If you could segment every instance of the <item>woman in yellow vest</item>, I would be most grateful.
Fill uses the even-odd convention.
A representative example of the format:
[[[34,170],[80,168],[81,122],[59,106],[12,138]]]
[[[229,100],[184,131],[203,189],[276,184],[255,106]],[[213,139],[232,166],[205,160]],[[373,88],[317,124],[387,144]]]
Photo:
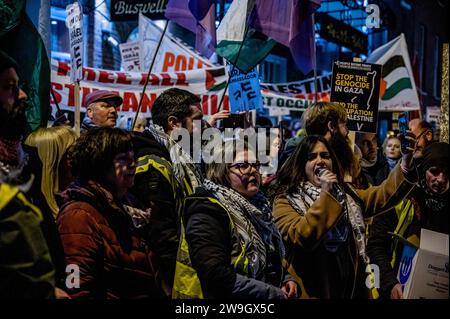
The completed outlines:
[[[259,190],[261,179],[259,172],[260,165],[253,150],[244,142],[231,140],[223,143],[221,150],[216,148],[211,163],[207,167],[207,181],[185,200],[185,210],[183,221],[182,243],[178,254],[173,291],[173,298],[219,298],[278,299],[295,298],[297,294],[297,284],[287,276],[282,264],[284,257],[284,248],[280,234],[273,222],[269,202]]]

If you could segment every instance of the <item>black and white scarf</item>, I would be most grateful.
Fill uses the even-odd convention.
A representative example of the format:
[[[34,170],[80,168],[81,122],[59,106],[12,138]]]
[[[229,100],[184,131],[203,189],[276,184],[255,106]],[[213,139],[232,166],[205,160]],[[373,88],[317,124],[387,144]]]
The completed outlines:
[[[268,252],[278,251],[281,258],[284,258],[285,251],[281,236],[273,221],[269,203],[262,193],[258,193],[250,202],[240,194],[232,189],[221,185],[216,184],[209,180],[205,179],[203,186],[214,195],[229,212],[234,223],[238,234],[246,250],[246,254],[249,259],[249,276],[253,278],[258,278],[265,269],[267,264],[267,256]]]
[[[339,223],[334,227],[330,231],[327,235],[327,239],[326,248],[332,252],[337,250],[339,244],[345,241],[348,235],[345,224],[346,224],[348,220],[356,238],[356,243],[359,254],[366,264],[370,264],[370,260],[366,252],[365,225],[361,207],[349,194],[345,194],[340,190],[336,190],[335,197],[344,208],[344,215],[341,221],[345,223],[344,225]],[[286,196],[291,206],[301,215],[305,215],[308,209],[320,196],[321,188],[315,186],[308,181],[300,184],[296,192]]]

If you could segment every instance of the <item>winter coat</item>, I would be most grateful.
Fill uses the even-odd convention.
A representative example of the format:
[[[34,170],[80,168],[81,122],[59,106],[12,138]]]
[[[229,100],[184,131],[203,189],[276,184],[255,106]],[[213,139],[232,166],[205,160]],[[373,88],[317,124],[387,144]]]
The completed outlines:
[[[144,232],[134,226],[131,216],[125,211],[124,206],[115,199],[111,193],[94,181],[85,182],[75,181],[61,195],[60,211],[57,218],[57,222],[63,245],[67,264],[79,266],[79,288],[74,288],[67,290],[72,298],[93,298],[97,299],[134,298],[155,298],[160,295],[155,281],[155,273],[152,263],[152,254],[146,242]]]
[[[55,272],[45,240],[41,231],[42,216],[38,208],[31,204],[19,189],[4,183],[0,183],[0,299],[41,299],[54,297]]]
[[[415,187],[410,198],[410,211],[403,210],[405,215],[407,212],[409,216],[402,216],[402,214],[397,214],[394,210],[382,215],[376,216],[373,220],[367,249],[372,262],[378,265],[380,270],[380,295],[385,298],[389,298],[392,289],[398,282],[397,277],[398,269],[404,246],[405,245],[396,238],[388,233],[393,233],[398,229],[402,229],[400,234],[404,239],[409,240],[417,245],[416,239],[420,239],[420,230],[423,228],[430,230],[447,234],[449,233],[449,223],[448,214],[449,210],[448,191],[437,198],[433,198],[419,187]],[[440,207],[427,205],[427,200],[433,199],[441,204]]]
[[[282,270],[281,260],[275,256],[268,256],[268,263],[277,269],[273,272],[281,275],[279,277],[269,275],[269,266],[262,272],[264,276],[260,278],[252,278],[233,265],[232,256],[240,255],[239,241],[235,234],[231,231],[230,218],[224,207],[208,199],[213,198],[211,193],[202,188],[197,188],[196,193],[186,198],[184,221],[186,233],[186,239],[189,246],[189,252],[192,265],[198,275],[203,293],[205,298],[236,298],[259,299],[282,299],[283,295],[279,287],[283,282],[292,279],[286,277],[286,273]]]
[[[155,254],[155,258],[166,290],[169,295],[172,286],[180,234],[178,210],[175,191],[177,187],[173,184],[177,182],[173,176],[169,153],[167,149],[156,141],[151,134],[145,132],[143,133],[134,133],[133,138],[133,142],[134,152],[137,163],[137,169],[134,186],[130,191],[146,207],[152,207],[152,221],[149,227],[149,244],[152,250]]]

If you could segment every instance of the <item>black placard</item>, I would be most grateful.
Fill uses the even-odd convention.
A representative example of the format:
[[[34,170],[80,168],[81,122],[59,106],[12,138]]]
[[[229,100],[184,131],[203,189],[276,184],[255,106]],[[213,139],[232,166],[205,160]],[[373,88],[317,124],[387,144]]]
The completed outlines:
[[[154,20],[159,19],[165,19],[165,11],[168,0],[111,0],[111,21],[125,21],[138,20],[139,12],[141,12],[146,16]]]
[[[356,62],[348,62],[336,61],[333,63],[332,84],[330,99],[333,102],[337,102],[346,108],[348,117],[348,128],[353,131],[371,132],[376,134],[377,130],[377,122],[379,101],[379,97],[381,74],[381,65]]]

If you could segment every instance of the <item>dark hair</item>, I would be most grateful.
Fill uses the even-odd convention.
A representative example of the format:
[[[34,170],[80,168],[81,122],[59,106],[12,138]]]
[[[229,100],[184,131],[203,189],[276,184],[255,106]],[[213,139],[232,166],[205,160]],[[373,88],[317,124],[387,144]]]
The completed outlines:
[[[172,88],[163,92],[155,101],[153,105],[151,110],[152,114],[152,122],[162,127],[167,132],[168,120],[169,116],[173,116],[177,117],[180,121],[184,121],[185,118],[192,114],[191,105],[195,105],[200,103],[201,99],[192,93],[185,90],[180,89],[176,88]]]
[[[313,149],[318,142],[320,142],[324,144],[330,154],[333,167],[333,171],[337,176],[340,183],[342,180],[341,168],[335,154],[327,141],[323,136],[317,135],[307,135],[296,148],[293,154],[286,161],[279,171],[278,176],[278,183],[279,187],[288,192],[292,192],[295,191],[301,182],[306,180],[305,166],[308,161],[308,155]]]
[[[430,130],[433,134],[433,129],[431,124],[428,122],[424,120],[423,120],[419,122],[419,127],[422,129]]]
[[[336,128],[340,120],[345,122],[347,119],[347,114],[344,108],[340,104],[333,102],[317,102],[311,106],[304,112],[303,117],[304,127],[308,135],[321,135],[323,136],[327,133],[328,127],[327,123],[331,121],[332,125]]]
[[[72,149],[70,155],[73,176],[84,181],[93,180],[101,183],[105,182],[108,173],[111,169],[113,164],[113,160],[116,155],[121,153],[125,153],[133,150],[131,134],[119,128],[103,127],[98,127],[90,130],[83,134],[76,142]]]

